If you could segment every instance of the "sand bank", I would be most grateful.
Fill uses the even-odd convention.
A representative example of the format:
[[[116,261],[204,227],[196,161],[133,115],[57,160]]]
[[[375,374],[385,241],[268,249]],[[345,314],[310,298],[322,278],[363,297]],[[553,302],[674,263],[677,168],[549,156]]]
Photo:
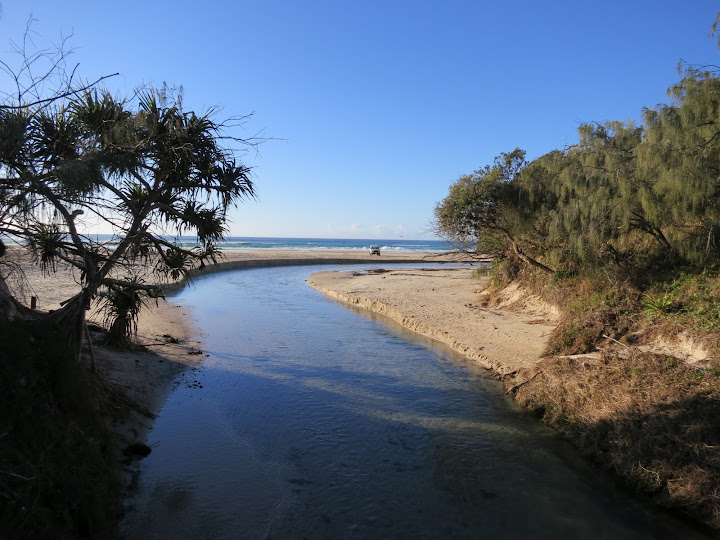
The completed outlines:
[[[538,362],[549,335],[555,326],[554,313],[542,304],[527,305],[520,311],[484,307],[480,300],[485,281],[477,276],[474,267],[451,267],[403,269],[376,272],[323,272],[312,274],[308,280],[310,285],[331,297],[387,316],[409,329],[442,342],[463,355],[500,375],[504,375],[533,367]]]

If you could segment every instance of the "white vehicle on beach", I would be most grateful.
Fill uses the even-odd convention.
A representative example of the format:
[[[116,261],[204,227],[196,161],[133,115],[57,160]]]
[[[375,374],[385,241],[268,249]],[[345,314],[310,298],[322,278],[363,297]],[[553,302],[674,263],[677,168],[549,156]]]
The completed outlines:
[[[370,255],[376,255],[380,256],[380,247],[376,245],[371,245],[370,248]]]

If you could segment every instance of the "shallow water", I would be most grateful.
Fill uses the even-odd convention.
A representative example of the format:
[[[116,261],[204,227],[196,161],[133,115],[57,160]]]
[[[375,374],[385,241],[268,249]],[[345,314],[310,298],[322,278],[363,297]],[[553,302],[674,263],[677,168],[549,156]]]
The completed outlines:
[[[303,283],[311,272],[329,268],[286,267],[244,270],[205,276],[175,297],[180,304],[193,306],[208,357],[200,368],[186,372],[149,435],[153,451],[145,461],[122,528],[125,538],[577,538],[702,538],[690,527],[624,494],[575,456],[571,449],[505,396],[499,383],[447,349],[411,334],[379,317],[367,315],[330,300]]]

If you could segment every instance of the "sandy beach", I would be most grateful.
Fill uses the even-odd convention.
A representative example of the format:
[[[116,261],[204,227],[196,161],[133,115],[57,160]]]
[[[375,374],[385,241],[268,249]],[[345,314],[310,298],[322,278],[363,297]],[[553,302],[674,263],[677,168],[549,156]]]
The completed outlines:
[[[430,253],[390,252],[383,252],[381,256],[372,256],[365,252],[321,250],[311,251],[277,250],[257,250],[255,251],[230,251],[221,253],[217,264],[208,267],[201,273],[207,273],[244,268],[292,265],[343,264],[359,264],[378,263],[378,266],[395,262],[409,263],[452,262],[458,257]],[[32,264],[23,250],[10,248],[8,252],[7,259],[20,265],[25,276],[25,280],[20,280],[16,273],[9,276],[8,283],[17,298],[29,305],[31,296],[36,296],[37,309],[42,310],[57,309],[62,302],[80,289],[73,271],[61,268],[55,273],[44,273],[39,266]],[[148,268],[143,273],[147,282],[154,282],[155,278]],[[177,286],[181,286],[184,282],[177,282]]]

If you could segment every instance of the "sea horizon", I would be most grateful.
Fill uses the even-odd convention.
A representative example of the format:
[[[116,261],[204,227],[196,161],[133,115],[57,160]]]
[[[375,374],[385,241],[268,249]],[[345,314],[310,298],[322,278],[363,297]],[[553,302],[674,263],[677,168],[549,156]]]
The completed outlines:
[[[243,236],[229,236],[216,243],[220,249],[226,251],[255,251],[272,250],[301,252],[320,251],[364,251],[369,250],[371,246],[378,246],[381,251],[402,253],[423,252],[446,252],[452,250],[452,246],[445,241],[436,239],[428,240],[407,239],[403,238],[393,239],[320,238],[310,237],[265,237]],[[166,235],[161,237],[168,241],[189,249],[200,246],[197,236],[183,236],[175,237]],[[85,233],[80,236],[93,242],[111,245],[117,242],[119,236],[110,234],[92,234]],[[10,245],[24,244],[20,239],[5,235],[4,239]]]
[[[451,249],[450,245],[440,240],[380,239],[319,238],[307,237],[240,237],[232,236],[219,243],[220,248],[230,251],[257,250],[321,251],[326,250],[355,251],[364,251],[369,250],[371,246],[378,246],[381,251],[404,252],[431,251],[447,251]],[[197,245],[196,239],[192,238],[181,237],[182,244]]]
[[[381,251],[402,253],[413,252],[444,252],[452,250],[452,246],[443,240],[389,239],[361,239],[339,238],[285,237],[229,236],[217,243],[220,249],[226,251],[255,251],[272,250],[304,252],[317,251],[364,251],[369,250],[371,246],[378,246]],[[181,246],[188,248],[199,247],[199,242],[197,236],[163,236],[167,241],[176,242]],[[119,236],[108,234],[85,234],[83,236],[94,242],[105,243],[112,243]]]

